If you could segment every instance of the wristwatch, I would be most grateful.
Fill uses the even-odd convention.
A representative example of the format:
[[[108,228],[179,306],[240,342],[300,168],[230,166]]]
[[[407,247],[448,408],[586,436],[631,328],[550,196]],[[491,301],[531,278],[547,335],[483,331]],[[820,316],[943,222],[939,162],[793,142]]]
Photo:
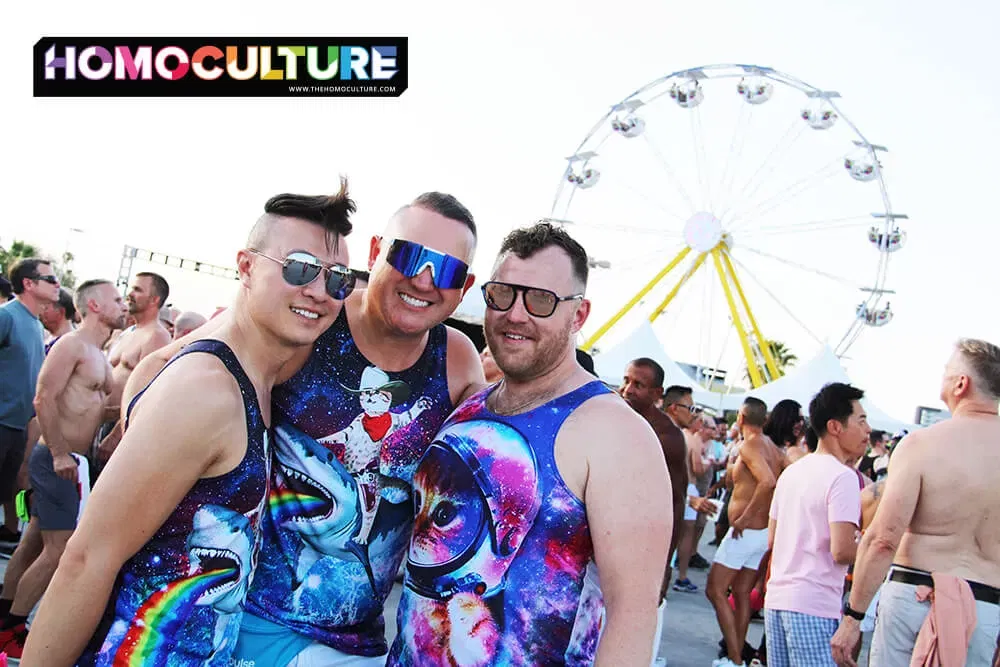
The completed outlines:
[[[853,609],[846,600],[843,606],[843,614],[856,620],[861,621],[865,619],[866,614]]]

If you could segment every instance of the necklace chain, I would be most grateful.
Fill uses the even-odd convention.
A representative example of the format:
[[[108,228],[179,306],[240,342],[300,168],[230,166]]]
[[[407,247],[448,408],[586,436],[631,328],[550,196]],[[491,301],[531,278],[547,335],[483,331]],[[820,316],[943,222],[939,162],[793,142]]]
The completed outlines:
[[[550,400],[554,397],[558,390],[550,390],[540,395],[532,397],[528,400],[511,407],[500,408],[501,401],[500,394],[502,389],[506,394],[506,381],[502,379],[497,389],[493,393],[493,411],[499,415],[508,416],[518,414],[525,411],[529,408],[533,408],[542,405]]]

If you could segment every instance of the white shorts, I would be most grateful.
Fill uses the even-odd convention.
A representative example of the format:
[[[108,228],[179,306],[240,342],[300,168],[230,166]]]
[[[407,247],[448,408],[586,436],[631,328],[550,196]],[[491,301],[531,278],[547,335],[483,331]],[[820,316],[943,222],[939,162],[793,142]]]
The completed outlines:
[[[719,547],[715,555],[714,562],[730,569],[736,570],[747,569],[757,569],[768,547],[768,529],[745,529],[738,539],[733,537],[733,529],[730,528]]]
[[[683,520],[686,521],[695,521],[698,515],[697,511],[691,507],[689,501],[691,497],[702,497],[695,485],[689,483],[686,494],[686,501]]]

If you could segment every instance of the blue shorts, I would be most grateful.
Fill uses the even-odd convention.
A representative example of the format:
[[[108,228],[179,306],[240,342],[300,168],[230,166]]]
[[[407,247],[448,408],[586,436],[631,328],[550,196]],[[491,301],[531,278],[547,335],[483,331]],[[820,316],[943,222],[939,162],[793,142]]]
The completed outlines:
[[[344,653],[319,643],[288,628],[248,613],[244,613],[235,651],[230,663],[230,667],[292,667],[385,666],[385,656],[375,657],[356,656]]]
[[[814,616],[796,612],[765,609],[765,626],[767,650],[767,659],[769,667],[835,667],[830,643],[839,625],[839,620]]]

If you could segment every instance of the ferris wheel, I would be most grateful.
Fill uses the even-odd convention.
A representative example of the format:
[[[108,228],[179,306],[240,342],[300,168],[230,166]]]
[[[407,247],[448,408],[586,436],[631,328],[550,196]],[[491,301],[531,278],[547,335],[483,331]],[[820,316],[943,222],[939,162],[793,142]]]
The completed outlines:
[[[592,349],[626,314],[640,312],[661,330],[671,356],[707,371],[741,371],[754,388],[782,375],[773,340],[800,356],[825,343],[842,357],[866,330],[884,326],[893,319],[887,282],[890,257],[905,246],[906,232],[899,224],[907,217],[891,210],[883,164],[886,148],[871,142],[842,112],[839,93],[816,87],[766,66],[710,65],[674,72],[645,85],[615,105],[595,124],[570,157],[555,196],[550,219],[566,225],[591,255],[591,267],[598,267],[588,289],[594,306],[583,349]]]

